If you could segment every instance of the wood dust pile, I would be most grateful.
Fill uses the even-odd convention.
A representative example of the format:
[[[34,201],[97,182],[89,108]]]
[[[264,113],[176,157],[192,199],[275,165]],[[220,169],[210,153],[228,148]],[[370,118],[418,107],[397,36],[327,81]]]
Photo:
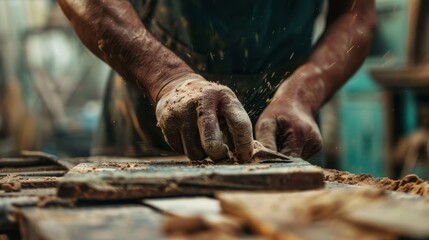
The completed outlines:
[[[327,169],[324,171],[325,177],[325,181],[347,184],[353,185],[366,186],[372,187],[380,189],[406,193],[414,194],[427,197],[429,196],[429,182],[424,180],[413,174],[405,176],[404,178],[398,180],[394,180],[389,178],[375,178],[367,174],[355,174],[347,172],[331,169]]]

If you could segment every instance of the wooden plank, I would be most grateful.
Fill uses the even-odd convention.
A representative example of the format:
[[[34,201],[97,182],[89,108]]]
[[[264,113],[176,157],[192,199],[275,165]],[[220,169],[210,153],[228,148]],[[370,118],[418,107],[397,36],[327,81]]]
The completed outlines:
[[[184,198],[175,198],[157,199],[143,200],[144,204],[156,210],[167,214],[173,216],[181,218],[197,217],[202,219],[209,224],[215,225],[219,228],[232,230],[238,232],[242,226],[240,222],[236,219],[229,216],[223,214],[218,200],[212,198],[202,197],[188,197]]]
[[[78,239],[82,240],[91,239],[103,239],[107,240],[112,239],[162,239],[162,233],[161,228],[163,220],[162,215],[146,207],[136,205],[122,206],[109,206],[70,208],[48,208],[44,209],[38,208],[25,208],[21,209],[20,227],[22,239],[43,239],[47,240],[68,239]]]
[[[184,198],[178,198],[156,199],[144,200],[144,204],[166,214],[166,218],[163,224],[163,231],[168,239],[193,239],[197,240],[202,239],[235,239],[239,240],[250,239],[266,239],[249,232],[240,220],[222,213],[219,203],[216,199],[204,197],[186,197]]]
[[[4,177],[0,177],[0,185],[10,182],[16,182],[20,183],[22,189],[35,188],[56,188],[59,180],[59,177],[52,177],[24,176],[11,175]]]
[[[416,237],[429,237],[426,222],[423,218],[427,218],[427,213],[429,206],[426,199],[420,198],[419,208],[422,213],[415,211],[408,211],[411,206],[416,205],[416,201],[414,198],[408,202],[404,199],[398,200],[380,190],[359,188],[349,188],[345,189],[329,189],[314,191],[287,193],[220,193],[216,196],[220,201],[223,211],[241,219],[256,232],[262,235],[271,237],[275,236],[279,238],[289,237],[295,239],[395,239],[399,236]],[[406,219],[409,223],[400,223]],[[387,207],[390,203],[393,207]],[[403,214],[400,218],[398,214]],[[396,216],[395,220],[391,219]]]
[[[20,180],[19,180],[23,189],[34,188],[56,188],[58,184],[58,182],[60,178],[58,177],[33,177],[29,176],[31,177],[20,177]]]
[[[17,219],[15,217],[17,214],[17,206],[24,205],[28,206],[31,205],[35,206],[39,199],[38,197],[22,196],[21,197],[5,198],[0,195],[0,232],[8,232],[13,231],[18,229],[17,222],[16,224]]]
[[[21,191],[17,192],[9,192],[1,191],[0,189],[0,198],[20,197],[29,196],[27,197],[34,196],[52,196],[56,195],[57,191],[57,189],[55,188],[45,188],[39,189],[41,188],[38,188],[34,189],[21,189]]]
[[[214,191],[225,190],[244,190],[253,191],[258,190],[277,191],[304,190],[321,188],[324,186],[323,173],[320,168],[313,166],[302,160],[296,159],[292,162],[281,163],[246,165],[210,165],[194,166],[175,164],[177,165],[151,165],[143,163],[94,163],[80,164],[71,170],[59,183],[58,197],[92,200],[109,200],[188,195],[213,195]]]
[[[346,213],[346,218],[361,224],[367,224],[388,230],[394,232],[400,233],[403,235],[418,238],[429,238],[429,201],[426,202],[426,206],[410,204],[404,204],[404,202],[392,201],[389,201],[378,204],[352,209]]]
[[[67,171],[61,170],[56,170],[54,171],[36,171],[22,172],[18,172],[12,173],[8,172],[2,173],[0,171],[0,177],[5,177],[11,175],[11,174],[19,176],[25,176],[32,177],[30,176],[39,177],[60,177],[67,173]]]
[[[128,163],[132,162],[143,163],[158,165],[158,164],[163,165],[172,165],[176,164],[185,165],[185,164],[192,165],[192,163],[186,156],[180,155],[178,156],[164,156],[152,157],[132,158],[116,157],[100,156],[96,156],[80,158],[66,158],[61,160],[68,162],[76,166],[77,165],[83,163],[108,163],[117,162]]]

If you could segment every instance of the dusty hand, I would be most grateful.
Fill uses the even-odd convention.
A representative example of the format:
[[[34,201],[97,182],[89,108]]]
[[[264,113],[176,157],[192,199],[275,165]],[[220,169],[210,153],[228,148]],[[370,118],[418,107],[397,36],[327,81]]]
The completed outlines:
[[[214,161],[216,161],[229,158],[229,147],[237,156],[238,160],[244,162],[249,161],[252,155],[253,147],[253,138],[251,122],[247,114],[239,101],[231,90],[225,86],[207,81],[199,75],[191,74],[181,79],[168,84],[161,92],[156,107],[156,114],[158,121],[158,126],[161,128],[166,140],[175,151],[186,154],[192,160],[201,160],[208,156]],[[225,134],[229,135],[232,143],[228,145],[228,141],[225,140]],[[227,132],[221,131],[223,123],[226,123]]]
[[[318,127],[312,115],[305,104],[300,101],[296,101],[289,99],[281,99],[277,98],[269,104],[259,118],[256,125],[256,139],[262,143],[266,147],[294,157],[302,157],[303,159],[307,159],[318,152],[322,149],[322,138]]]

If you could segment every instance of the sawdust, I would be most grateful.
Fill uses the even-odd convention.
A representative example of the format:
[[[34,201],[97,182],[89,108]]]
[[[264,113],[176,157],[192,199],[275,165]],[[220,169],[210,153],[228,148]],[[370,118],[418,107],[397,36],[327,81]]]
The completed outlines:
[[[268,169],[271,168],[271,164],[262,164],[264,165],[259,165],[247,167],[246,170],[247,171],[251,172],[252,171],[264,169]]]
[[[424,180],[413,174],[405,176],[405,177],[399,180],[395,180],[388,178],[375,178],[367,174],[354,174],[347,172],[331,169],[324,170],[325,177],[325,181],[334,182],[353,185],[368,186],[373,187],[380,189],[406,193],[414,194],[422,196],[429,196],[429,182]]]
[[[1,185],[1,189],[6,192],[20,192],[21,190],[21,183],[17,181],[15,181],[13,182],[4,183]]]
[[[1,190],[5,191],[6,192],[20,192],[22,188],[19,176],[15,175],[8,175],[0,179]]]
[[[69,174],[83,174],[91,172],[113,171],[117,170],[126,171],[144,170],[148,169],[148,167],[147,163],[144,163],[140,162],[133,160],[135,161],[123,162],[105,162],[87,163],[82,166],[78,166],[74,167],[72,171],[69,172]]]

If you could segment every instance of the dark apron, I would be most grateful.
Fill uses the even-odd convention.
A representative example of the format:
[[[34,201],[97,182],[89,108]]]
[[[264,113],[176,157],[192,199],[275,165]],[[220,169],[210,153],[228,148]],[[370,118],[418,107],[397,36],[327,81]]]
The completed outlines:
[[[242,57],[242,51],[246,46],[230,38],[223,43],[218,39],[213,42],[208,42],[204,45],[194,43],[192,38],[205,39],[212,39],[211,35],[198,34],[186,27],[189,23],[173,19],[177,14],[177,4],[180,0],[171,1],[161,0],[157,1],[133,1],[138,10],[147,29],[159,40],[191,66],[195,71],[210,81],[216,81],[231,88],[236,94],[251,118],[253,125],[266,106],[267,102],[272,96],[280,83],[287,78],[295,68],[306,59],[311,49],[309,31],[301,38],[305,38],[306,48],[291,55],[291,48],[279,48],[261,56],[269,56],[265,59],[259,57],[252,61]],[[112,74],[108,83],[100,125],[95,136],[92,149],[92,155],[110,155],[132,157],[145,156],[176,155],[165,141],[162,132],[156,125],[156,118],[154,108],[148,98],[138,88],[131,84],[126,84],[117,74]],[[313,28],[313,23],[318,11],[312,10],[311,19],[306,20],[306,28]],[[265,43],[268,45],[281,45],[282,41]],[[253,50],[248,55],[258,52],[258,48]],[[271,31],[270,27],[260,31]],[[301,45],[294,38],[295,45]],[[271,16],[268,22],[276,18]],[[177,22],[182,22],[182,25],[177,26]],[[175,9],[176,13],[168,12]],[[224,47],[230,45],[234,47]],[[211,43],[214,47],[210,48]]]

